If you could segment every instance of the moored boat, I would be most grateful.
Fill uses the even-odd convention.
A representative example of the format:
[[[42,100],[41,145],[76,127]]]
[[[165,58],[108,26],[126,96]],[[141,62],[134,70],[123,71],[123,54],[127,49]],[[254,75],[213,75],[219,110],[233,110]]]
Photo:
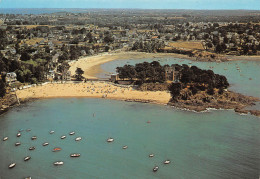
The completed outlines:
[[[8,140],[8,137],[4,137],[3,140],[4,141]]]
[[[51,134],[52,134],[55,132],[53,131],[48,132]]]
[[[60,137],[62,138],[60,139],[65,139],[67,137],[64,135]]]
[[[27,177],[24,179],[32,179],[32,177]]]
[[[55,148],[51,151],[56,152],[61,151],[61,148]]]
[[[34,145],[33,147],[30,147],[29,150],[35,150],[35,149]]]
[[[127,149],[129,147],[127,146],[123,146],[123,149]]]
[[[17,137],[20,137],[21,135],[21,133],[17,133]]]
[[[170,160],[166,160],[165,159],[164,164],[170,164]]]
[[[110,137],[110,138],[107,139],[107,142],[113,142],[114,140],[114,139]]]
[[[61,161],[57,161],[57,162],[52,163],[55,165],[63,165],[65,163]]]
[[[76,140],[74,141],[79,141],[83,138],[80,137],[78,137],[74,139]]]
[[[31,158],[32,157],[28,156],[24,158],[24,161],[27,161],[31,159]]]
[[[159,168],[160,167],[156,166],[153,168],[153,172],[157,172]]]
[[[31,137],[31,140],[36,140],[37,138],[38,137],[35,136]]]
[[[154,157],[154,154],[149,154],[149,157]]]
[[[70,157],[80,157],[80,154],[78,153],[73,153],[75,154],[71,154]]]
[[[15,167],[16,165],[16,163],[11,163],[9,166],[10,169]]]
[[[74,135],[75,134],[74,130],[73,132],[70,132],[69,135]]]
[[[46,142],[41,145],[46,146],[50,144]]]
[[[16,146],[22,145],[21,144],[20,142],[16,142],[15,145]]]

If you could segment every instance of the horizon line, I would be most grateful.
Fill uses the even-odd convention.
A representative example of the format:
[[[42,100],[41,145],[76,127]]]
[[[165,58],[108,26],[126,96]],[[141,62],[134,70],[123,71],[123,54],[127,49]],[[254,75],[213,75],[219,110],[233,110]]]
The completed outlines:
[[[184,8],[183,9],[181,8],[171,9],[161,8],[98,8],[100,7],[94,8],[90,8],[74,7],[70,8],[64,7],[34,7],[36,8],[27,7],[29,8],[25,7],[18,8],[16,7],[17,8],[4,7],[0,7],[0,9],[105,9],[118,10],[122,9],[123,10],[132,10],[130,9],[137,10],[213,10],[211,11],[218,10],[228,10],[232,11],[237,10],[256,11],[260,11],[260,9],[192,9],[186,8],[188,9]]]

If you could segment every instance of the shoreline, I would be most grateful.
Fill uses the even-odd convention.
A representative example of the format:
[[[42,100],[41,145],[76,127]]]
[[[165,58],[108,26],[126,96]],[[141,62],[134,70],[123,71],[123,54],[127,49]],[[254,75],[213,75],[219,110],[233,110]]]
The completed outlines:
[[[259,111],[255,110],[246,110],[237,106],[218,106],[214,107],[212,104],[208,104],[205,109],[202,110],[202,106],[197,106],[179,105],[172,105],[170,101],[171,97],[170,93],[167,91],[143,91],[135,90],[132,86],[128,86],[124,87],[118,86],[112,83],[99,81],[91,82],[82,83],[74,83],[76,84],[68,83],[52,84],[52,83],[42,86],[38,86],[27,89],[17,91],[17,95],[22,104],[32,100],[63,98],[99,98],[113,100],[118,100],[127,102],[131,102],[148,103],[167,106],[172,107],[176,109],[184,110],[198,113],[205,112],[209,111],[209,109],[220,110],[232,110],[241,114],[249,114],[254,115],[259,117],[260,115]]]
[[[104,72],[101,68],[102,64],[116,60],[131,60],[149,58],[160,58],[167,57],[184,59],[194,61],[199,61],[203,62],[207,61],[212,62],[216,62],[216,60],[212,59],[213,61],[209,59],[199,59],[196,57],[190,57],[187,55],[172,53],[156,53],[136,52],[137,51],[122,52],[112,51],[114,52],[110,52],[102,53],[97,55],[84,57],[78,59],[70,62],[69,63],[71,66],[69,70],[70,70],[72,75],[75,75],[75,71],[77,67],[81,68],[84,72],[83,76],[88,79],[98,79],[97,74]],[[260,56],[231,56],[225,55],[226,61],[260,61]]]

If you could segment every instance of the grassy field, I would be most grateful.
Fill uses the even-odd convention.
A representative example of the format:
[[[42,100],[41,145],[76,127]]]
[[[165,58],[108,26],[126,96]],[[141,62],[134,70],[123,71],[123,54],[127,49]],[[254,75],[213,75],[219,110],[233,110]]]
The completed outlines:
[[[41,41],[45,39],[43,38],[35,38],[31,39],[27,39],[23,42],[20,43],[24,44],[23,43],[30,45],[33,45],[40,42]]]
[[[173,47],[174,48],[181,48],[193,50],[204,50],[202,43],[199,41],[178,41],[176,42],[170,42],[168,45],[169,48]]]

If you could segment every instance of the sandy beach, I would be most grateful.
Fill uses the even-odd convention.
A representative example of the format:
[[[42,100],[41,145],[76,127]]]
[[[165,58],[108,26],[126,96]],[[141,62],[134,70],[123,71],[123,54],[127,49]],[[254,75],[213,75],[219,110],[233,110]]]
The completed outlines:
[[[115,60],[130,60],[148,58],[156,58],[167,57],[186,58],[186,59],[190,58],[184,55],[169,53],[154,53],[134,52],[112,52],[110,53],[105,53],[93,56],[91,56],[78,59],[80,60],[70,62],[70,70],[73,76],[75,73],[75,71],[77,67],[82,68],[84,72],[85,72],[83,76],[88,79],[96,79],[96,74],[97,74],[103,71],[100,67],[101,64]]]
[[[138,91],[129,86],[125,86],[121,87],[108,82],[91,82],[89,81],[85,83],[74,83],[56,84],[58,83],[52,84],[47,84],[43,86],[39,86],[28,88],[29,89],[18,90],[17,93],[18,98],[22,100],[36,98],[54,98],[79,97],[100,98],[114,99],[131,101],[146,102],[160,104],[167,104],[171,98],[170,93],[163,91],[152,92],[150,91]]]
[[[107,53],[103,53],[98,55],[85,57],[81,58],[78,60],[73,61],[69,63],[71,67],[69,68],[73,76],[77,67],[82,68],[85,72],[83,76],[88,79],[94,79],[98,78],[96,76],[97,74],[102,72],[100,65],[114,60],[132,60],[136,59],[153,58],[171,57],[178,58],[193,60],[196,60],[196,58],[193,58],[186,55],[171,53],[155,53],[135,52],[111,52]],[[260,56],[226,56],[228,61],[244,60],[245,61],[256,61],[260,60]]]

